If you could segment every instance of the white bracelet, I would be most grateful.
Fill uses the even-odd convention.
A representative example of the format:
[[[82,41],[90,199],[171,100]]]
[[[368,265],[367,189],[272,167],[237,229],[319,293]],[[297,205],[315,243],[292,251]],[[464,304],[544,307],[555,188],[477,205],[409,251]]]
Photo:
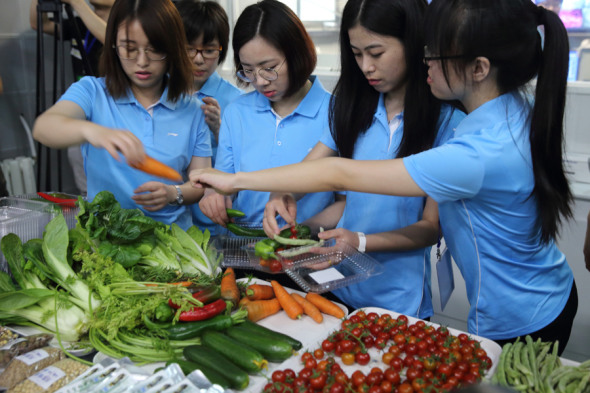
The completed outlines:
[[[359,240],[359,245],[357,249],[361,252],[365,252],[366,248],[366,237],[364,233],[362,232],[357,232],[357,233]]]

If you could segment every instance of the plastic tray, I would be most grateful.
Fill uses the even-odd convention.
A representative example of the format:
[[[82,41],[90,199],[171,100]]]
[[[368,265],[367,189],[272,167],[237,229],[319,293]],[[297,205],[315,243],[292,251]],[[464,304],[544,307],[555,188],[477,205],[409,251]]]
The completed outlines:
[[[330,240],[320,247],[313,247],[303,254],[286,258],[279,252],[279,258],[286,273],[306,292],[324,293],[365,280],[370,277],[383,273],[384,269],[378,261],[366,254],[360,252],[347,243]]]

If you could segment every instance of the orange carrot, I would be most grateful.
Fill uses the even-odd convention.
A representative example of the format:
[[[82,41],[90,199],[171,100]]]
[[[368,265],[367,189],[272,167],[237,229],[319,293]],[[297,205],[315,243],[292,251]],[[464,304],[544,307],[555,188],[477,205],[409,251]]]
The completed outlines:
[[[306,296],[306,299],[317,307],[322,313],[333,316],[337,318],[341,319],[345,317],[345,313],[338,305],[331,301],[325,298],[318,294],[309,292]]]
[[[253,322],[255,322],[267,317],[273,315],[277,313],[281,310],[281,306],[277,298],[266,300],[261,300],[251,301],[249,300],[243,303],[243,307],[247,310],[248,314],[248,319]]]
[[[234,269],[228,266],[225,271],[222,278],[220,286],[221,292],[221,298],[232,302],[234,306],[238,304],[240,300],[240,293],[237,284]]]
[[[146,155],[145,159],[140,163],[131,166],[137,169],[152,175],[169,179],[175,181],[183,181],[182,177],[176,170],[165,164],[151,157]]]
[[[291,295],[302,307],[305,313],[306,314],[311,317],[314,321],[318,323],[322,323],[323,317],[319,309],[315,305],[304,298],[300,295],[296,293],[292,293]]]
[[[293,297],[289,294],[283,286],[275,280],[271,280],[271,284],[275,294],[275,296],[278,300],[281,306],[287,314],[291,319],[300,319],[304,311],[301,305],[295,301]]]
[[[247,287],[246,296],[251,300],[266,300],[271,299],[275,297],[273,287],[268,285],[252,284]]]

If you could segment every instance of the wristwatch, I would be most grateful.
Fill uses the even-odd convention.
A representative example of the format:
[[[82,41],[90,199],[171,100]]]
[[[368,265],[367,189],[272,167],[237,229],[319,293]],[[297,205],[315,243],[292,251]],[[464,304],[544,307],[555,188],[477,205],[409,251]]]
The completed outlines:
[[[184,198],[180,186],[176,185],[174,187],[176,188],[177,194],[175,201],[169,202],[169,205],[176,206],[182,205],[184,201]]]

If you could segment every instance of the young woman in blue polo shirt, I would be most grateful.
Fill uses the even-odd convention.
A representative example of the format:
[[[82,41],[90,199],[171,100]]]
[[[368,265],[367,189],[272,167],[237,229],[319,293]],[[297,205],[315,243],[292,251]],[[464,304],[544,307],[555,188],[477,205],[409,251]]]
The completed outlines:
[[[577,295],[572,272],[563,253],[554,244],[560,223],[571,216],[571,194],[562,163],[564,108],[568,61],[568,44],[566,30],[557,15],[527,0],[463,1],[433,0],[428,9],[425,20],[426,63],[429,67],[428,82],[434,95],[440,99],[459,99],[469,113],[455,130],[455,136],[442,146],[401,159],[376,161],[363,161],[329,158],[253,173],[241,173],[234,175],[193,172],[190,176],[193,182],[208,184],[223,192],[245,189],[276,191],[313,192],[329,190],[351,190],[402,196],[429,196],[438,202],[441,226],[448,246],[465,280],[470,306],[468,331],[504,343],[526,334],[548,341],[559,341],[562,352],[568,341],[577,307]],[[534,100],[521,90],[537,75]],[[543,26],[544,38],[539,35],[537,26]]]
[[[302,23],[289,7],[276,0],[263,0],[244,9],[234,26],[233,43],[234,61],[241,84],[253,86],[254,90],[237,98],[224,111],[214,167],[226,172],[249,171],[269,168],[301,161],[315,145],[328,125],[328,110],[330,95],[322,86],[319,80],[311,74],[316,64],[316,54],[314,45]],[[202,212],[214,222],[223,226],[229,221],[226,212],[227,207],[238,209],[247,214],[243,221],[253,226],[262,226],[263,212],[269,193],[244,191],[228,197],[208,189],[199,204]],[[301,201],[298,219],[302,221],[322,210],[333,201],[333,192],[309,194]]]
[[[120,0],[115,3],[107,25],[105,49],[100,62],[105,78],[86,77],[72,85],[55,105],[37,118],[33,131],[36,139],[51,147],[60,148],[81,143],[88,183],[88,197],[90,201],[101,190],[110,190],[125,209],[140,207],[147,215],[168,224],[174,222],[186,229],[193,224],[190,213],[184,204],[195,202],[204,194],[187,184],[176,184],[134,169],[129,165],[142,161],[146,153],[184,174],[190,169],[210,167],[211,150],[209,133],[199,101],[189,95],[192,82],[191,67],[186,52],[186,43],[181,19],[174,5],[168,0]]]
[[[205,120],[211,132],[212,157],[213,161],[217,150],[220,125],[223,113],[228,104],[242,94],[241,90],[220,76],[215,69],[225,61],[228,50],[230,28],[227,15],[223,8],[215,1],[183,0],[176,4],[182,19],[188,44],[186,50],[192,64],[193,82],[193,94],[204,103],[201,107],[205,115]],[[212,235],[216,234],[219,227],[201,212],[198,204],[192,204],[190,208],[193,219],[193,223],[203,229],[208,229]]]
[[[338,155],[359,160],[374,160],[404,157],[441,144],[452,136],[453,130],[466,114],[440,103],[431,93],[426,82],[427,66],[422,62],[423,50],[422,20],[427,6],[426,1],[408,0],[376,0],[368,2],[349,0],[343,10],[340,32],[341,73],[332,98],[331,125],[306,159],[313,159]],[[317,225],[338,228],[321,234],[322,239],[336,238],[358,247],[379,261],[386,270],[385,274],[332,292],[342,301],[355,309],[370,306],[377,306],[420,318],[432,317],[430,247],[439,237],[438,208],[431,198],[390,196],[348,191],[343,202],[337,202],[329,208],[329,212],[311,220]],[[265,212],[265,227],[271,234],[280,232],[275,217],[278,211],[288,224],[293,224],[297,206],[293,194],[272,194]]]

